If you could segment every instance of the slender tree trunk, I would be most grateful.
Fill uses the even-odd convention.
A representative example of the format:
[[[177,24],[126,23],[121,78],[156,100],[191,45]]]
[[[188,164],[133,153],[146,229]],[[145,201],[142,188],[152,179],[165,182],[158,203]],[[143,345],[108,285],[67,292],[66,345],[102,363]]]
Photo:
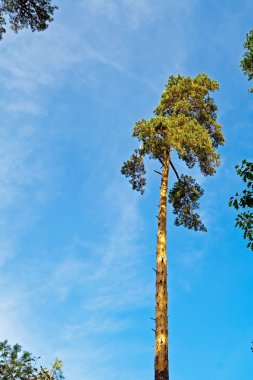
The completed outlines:
[[[169,380],[168,348],[168,303],[167,280],[167,264],[166,241],[167,204],[169,165],[169,154],[164,158],[162,177],[161,182],[158,221],[157,251],[156,254],[156,332],[155,355],[155,380]]]

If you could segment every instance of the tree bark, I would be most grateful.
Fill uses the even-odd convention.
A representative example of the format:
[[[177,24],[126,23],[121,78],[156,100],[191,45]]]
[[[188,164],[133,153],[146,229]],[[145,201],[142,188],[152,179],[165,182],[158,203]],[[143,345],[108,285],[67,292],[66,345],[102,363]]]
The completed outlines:
[[[169,163],[169,154],[167,154],[163,163],[163,169],[161,182],[160,195],[158,219],[157,252],[156,250],[156,319],[155,317],[156,325],[155,359],[155,380],[169,380],[168,344],[168,302],[167,279],[167,263],[166,240],[167,203],[168,189]]]

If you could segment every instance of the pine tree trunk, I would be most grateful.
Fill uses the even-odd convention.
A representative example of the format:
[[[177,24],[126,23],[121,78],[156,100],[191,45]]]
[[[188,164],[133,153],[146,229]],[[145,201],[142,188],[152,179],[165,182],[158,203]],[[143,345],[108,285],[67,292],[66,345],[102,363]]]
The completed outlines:
[[[164,159],[160,193],[160,197],[158,219],[158,232],[157,241],[156,264],[156,332],[155,355],[155,380],[169,380],[168,348],[168,303],[167,280],[167,264],[166,241],[167,202],[168,188],[169,162],[169,155]]]

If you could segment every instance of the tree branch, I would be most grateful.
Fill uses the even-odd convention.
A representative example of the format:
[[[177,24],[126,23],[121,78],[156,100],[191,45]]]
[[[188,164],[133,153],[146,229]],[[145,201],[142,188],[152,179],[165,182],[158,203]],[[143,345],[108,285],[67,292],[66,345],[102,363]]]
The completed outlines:
[[[164,164],[162,160],[162,158],[161,160],[158,156],[158,159],[162,165],[163,167],[164,165]]]
[[[174,165],[170,159],[170,164],[178,180],[180,181],[180,178],[176,169]]]

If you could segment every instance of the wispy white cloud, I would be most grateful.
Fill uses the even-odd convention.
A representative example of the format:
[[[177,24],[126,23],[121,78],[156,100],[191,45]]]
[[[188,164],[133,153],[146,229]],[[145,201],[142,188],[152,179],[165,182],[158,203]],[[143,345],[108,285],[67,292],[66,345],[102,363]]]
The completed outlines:
[[[41,156],[37,154],[41,143],[38,138],[35,128],[31,126],[19,126],[13,127],[3,123],[0,129],[0,185],[1,209],[15,205],[16,207],[20,201],[24,199],[25,193],[28,187],[45,180],[46,172],[43,166],[43,160]]]
[[[188,293],[192,292],[196,279],[202,274],[207,258],[207,253],[205,249],[199,250],[195,250],[189,247],[182,252],[178,255],[176,263],[176,267],[177,277],[175,277],[175,283],[183,290]]]
[[[45,139],[44,133],[28,123],[25,123],[17,117],[11,114],[2,121],[0,128],[0,208],[1,212],[0,219],[0,262],[3,264],[9,260],[15,258],[20,249],[20,243],[23,237],[37,221],[39,213],[38,211],[39,207],[46,199],[50,199],[54,191],[52,185],[54,181],[52,178],[53,166],[53,162],[49,167],[48,162],[50,158],[48,150],[44,143]]]
[[[5,289],[5,292],[1,291],[0,300],[0,341],[7,338],[13,344],[17,342],[26,342],[28,345],[31,341],[29,335],[29,330],[28,332],[23,321],[26,320],[26,310],[27,306],[26,299],[26,293],[23,288],[16,289],[11,282],[9,282],[6,276],[1,276],[1,280],[0,283],[1,289]]]
[[[2,112],[6,112],[8,114],[15,114],[26,113],[34,116],[38,116],[42,111],[40,105],[35,103],[35,102],[28,98],[23,100],[19,99],[13,100],[8,102],[4,101],[1,102],[0,105]]]
[[[204,252],[202,251],[189,251],[191,252],[186,252],[181,255],[180,254],[179,260],[180,264],[186,267],[197,265],[204,257]]]
[[[77,86],[90,84],[94,85],[97,79],[89,64],[93,61],[112,68],[138,80],[154,89],[154,81],[149,78],[133,73],[131,67],[132,55],[129,40],[123,45],[121,38],[124,31],[124,25],[134,29],[146,22],[153,22],[156,15],[163,11],[149,0],[143,0],[136,2],[132,0],[124,0],[123,2],[98,0],[88,1],[80,1],[77,5],[78,13],[71,16],[75,18],[75,30],[72,24],[66,23],[56,17],[55,21],[45,33],[40,34],[22,33],[16,36],[9,34],[1,45],[2,53],[0,64],[0,81],[4,99],[10,99],[7,109],[17,112],[23,112],[35,115],[41,110],[40,99],[43,88],[52,88],[59,87],[76,82]],[[195,3],[190,7],[185,3],[178,7],[174,1],[166,8],[166,3],[162,4],[168,15],[178,39],[182,34],[181,18],[190,11]],[[170,58],[170,70],[177,71],[182,69],[187,53],[187,47],[182,40],[180,46],[172,46],[173,54]],[[13,96],[16,92],[22,97],[22,101],[13,102]],[[108,26],[117,23],[117,33]],[[6,105],[7,101],[3,101],[2,106]],[[64,7],[62,12],[67,12]],[[85,16],[86,22],[82,23]],[[38,93],[38,98],[33,96]]]
[[[110,22],[123,25],[134,29],[140,27],[143,22],[149,21],[154,17],[154,13],[156,9],[154,3],[148,0],[141,0],[137,2],[133,0],[124,0],[120,2],[113,0],[106,1],[104,0],[90,0],[92,1],[83,0],[82,3],[85,9],[89,9],[93,15],[101,15],[111,21]]]
[[[13,256],[14,252],[14,248],[10,241],[0,241],[0,267],[5,264],[5,262]]]
[[[141,263],[143,258],[141,258],[139,252],[141,248],[138,242],[142,229],[142,221],[139,214],[137,199],[134,195],[127,193],[121,189],[118,184],[110,186],[106,191],[105,196],[105,201],[110,211],[109,215],[113,221],[108,224],[108,236],[88,247],[79,239],[67,248],[67,256],[60,262],[58,262],[51,278],[51,288],[55,290],[57,294],[67,296],[73,285],[78,283],[82,285],[86,284],[92,291],[92,296],[85,300],[84,307],[97,312],[102,309],[107,308],[113,312],[117,309],[128,307],[130,303],[136,307],[145,305],[147,301],[144,289],[146,285],[142,281]],[[74,253],[77,249],[79,251],[78,255]]]
[[[12,340],[16,338],[22,344],[35,353],[43,356],[44,360],[52,360],[52,355],[60,357],[65,361],[66,376],[70,379],[82,380],[85,374],[85,379],[106,378],[116,379],[119,375],[119,369],[116,365],[113,370],[113,363],[119,353],[127,349],[127,342],[122,341],[119,348],[115,352],[114,339],[119,340],[122,333],[126,333],[133,328],[133,321],[128,312],[145,308],[150,304],[150,286],[145,283],[145,274],[142,269],[145,258],[140,255],[142,249],[138,241],[143,227],[138,207],[137,197],[114,183],[109,186],[103,196],[109,211],[105,221],[108,231],[107,236],[91,244],[76,236],[65,248],[61,248],[62,254],[60,259],[56,260],[49,254],[46,262],[41,260],[41,256],[26,265],[25,271],[18,281],[21,291],[16,294],[20,302],[3,303],[4,307],[2,311],[2,324],[5,328],[1,335]],[[52,320],[49,324],[47,318],[43,316],[44,305],[51,301],[55,304],[54,309],[66,307],[77,294],[79,299],[73,315],[72,309],[64,311],[61,322],[61,328],[54,332],[54,326],[57,322],[57,317],[52,316]],[[19,321],[16,329],[11,334],[9,324],[15,323],[16,317]],[[100,357],[100,364],[94,374],[94,364]],[[137,351],[142,349],[136,343],[132,348]],[[5,293],[7,300],[10,295],[8,288]],[[34,307],[40,315],[34,315]],[[30,324],[26,323],[27,318],[32,320]],[[122,317],[122,311],[126,312],[126,316]],[[57,345],[54,338],[57,334]],[[32,339],[33,334],[37,339]]]

